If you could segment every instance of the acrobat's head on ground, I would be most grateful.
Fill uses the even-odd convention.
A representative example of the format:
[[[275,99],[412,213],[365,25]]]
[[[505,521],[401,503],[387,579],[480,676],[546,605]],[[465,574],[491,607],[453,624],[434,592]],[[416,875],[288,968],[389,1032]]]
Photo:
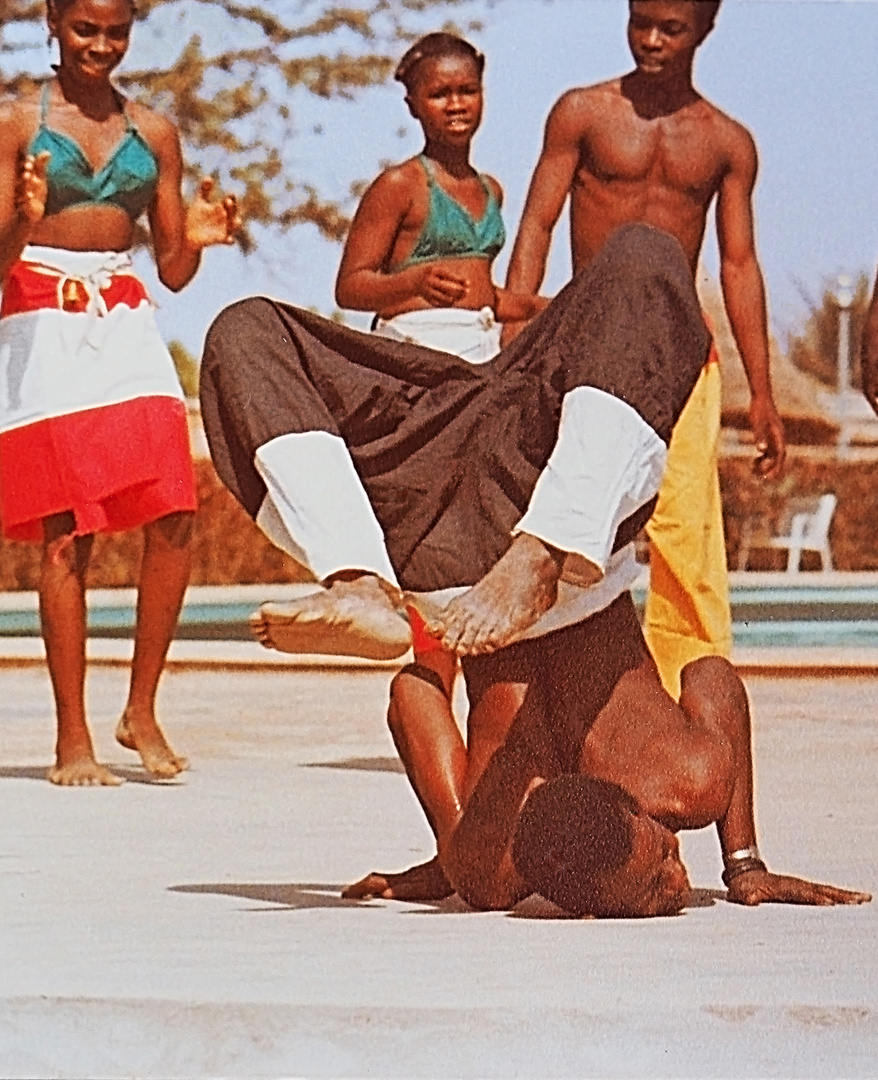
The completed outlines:
[[[534,891],[573,915],[603,917],[641,917],[676,914],[687,904],[691,890],[688,874],[680,859],[678,841],[675,834],[642,812],[635,800],[618,785],[583,776],[565,775],[540,784],[531,791],[520,813],[513,840],[512,855],[516,870]]]

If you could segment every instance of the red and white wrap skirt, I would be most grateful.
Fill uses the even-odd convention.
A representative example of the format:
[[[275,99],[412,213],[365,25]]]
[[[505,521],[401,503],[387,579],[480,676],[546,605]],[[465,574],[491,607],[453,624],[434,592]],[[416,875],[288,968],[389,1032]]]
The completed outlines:
[[[43,517],[71,511],[75,519],[75,535],[126,530],[158,519],[170,513],[197,509],[185,403],[173,363],[156,327],[152,303],[144,286],[132,271],[129,253],[78,252],[29,246],[7,277],[0,307],[0,518],[5,536],[15,540],[41,540]]]

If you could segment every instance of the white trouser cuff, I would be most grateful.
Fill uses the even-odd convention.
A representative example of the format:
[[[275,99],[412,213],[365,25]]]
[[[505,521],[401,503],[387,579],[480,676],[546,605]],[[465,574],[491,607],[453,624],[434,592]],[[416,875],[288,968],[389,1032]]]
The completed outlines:
[[[255,454],[255,465],[269,490],[255,521],[274,544],[292,556],[321,581],[340,570],[359,570],[376,575],[398,589],[398,583],[387,552],[383,533],[343,439],[322,430],[281,436],[260,447]]]
[[[616,397],[592,387],[579,387],[565,395],[556,445],[536,485],[527,511],[513,533],[529,533],[568,553],[564,578],[586,585],[601,579],[607,567],[619,524],[658,493],[667,454],[666,445],[634,409]]]

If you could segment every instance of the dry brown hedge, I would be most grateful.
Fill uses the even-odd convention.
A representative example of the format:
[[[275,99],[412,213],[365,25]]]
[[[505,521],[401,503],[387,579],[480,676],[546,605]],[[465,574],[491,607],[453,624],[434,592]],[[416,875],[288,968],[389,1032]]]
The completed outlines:
[[[219,480],[210,461],[197,461],[196,469],[199,504],[193,544],[192,585],[223,585],[235,583],[268,583],[301,580],[302,576],[295,563],[270,544]],[[100,535],[96,538],[88,583],[95,588],[132,586],[136,584],[142,544],[140,529],[124,534]],[[37,544],[12,543],[4,540],[0,544],[0,590],[31,590],[38,586],[40,551]]]
[[[730,567],[735,567],[742,523],[749,514],[761,515],[765,520],[776,521],[789,495],[820,494],[832,490],[840,497],[831,535],[837,570],[878,570],[878,461],[838,461],[826,452],[793,448],[783,480],[765,484],[753,475],[749,457],[734,456],[721,459],[720,470]],[[193,552],[192,585],[287,582],[303,579],[295,563],[271,545],[220,482],[209,461],[198,461],[197,473],[200,510],[197,516]],[[136,585],[141,546],[140,531],[97,537],[89,578],[92,588]],[[36,589],[39,571],[39,545],[1,542],[0,547],[0,591]],[[750,568],[780,568],[783,552],[754,553]]]
[[[878,460],[839,460],[826,450],[791,447],[784,476],[777,482],[763,482],[752,473],[751,457],[738,456],[721,458],[719,467],[730,568],[736,566],[742,525],[749,515],[775,526],[789,496],[816,495],[834,492],[839,499],[830,534],[835,569],[854,571],[878,570]],[[754,552],[749,563],[749,569],[780,569],[786,564],[784,551]]]

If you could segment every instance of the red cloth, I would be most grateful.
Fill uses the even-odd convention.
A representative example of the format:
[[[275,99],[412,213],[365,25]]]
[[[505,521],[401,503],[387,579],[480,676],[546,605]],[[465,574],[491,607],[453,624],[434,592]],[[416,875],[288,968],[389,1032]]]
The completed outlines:
[[[19,261],[11,270],[3,288],[0,318],[20,313],[41,310],[64,310],[75,313],[81,313],[87,311],[89,296],[83,285],[77,279],[24,262]],[[114,274],[107,288],[101,290],[101,295],[109,311],[122,303],[134,310],[143,300],[149,301],[149,295],[144,285],[135,275],[128,273]]]
[[[439,639],[429,632],[423,619],[418,611],[412,606],[406,606],[412,631],[413,649],[416,655],[422,655],[431,652],[443,651],[443,647]]]
[[[185,404],[170,397],[150,397],[78,412],[30,424],[0,434],[0,513],[5,537],[14,540],[42,540],[42,518],[69,510],[75,515],[75,535],[127,530],[161,518],[172,512],[197,509]]]
[[[42,518],[64,512],[74,513],[76,535],[129,530],[175,512],[197,510],[197,502],[185,402],[167,395],[151,395],[44,418],[0,433],[0,518],[4,535],[13,540],[42,540]],[[4,287],[0,317],[48,309],[81,312],[88,306],[88,293],[77,279],[44,272],[23,262],[14,266]],[[149,297],[143,284],[130,273],[115,274],[101,294],[108,311],[122,305],[134,309]]]

